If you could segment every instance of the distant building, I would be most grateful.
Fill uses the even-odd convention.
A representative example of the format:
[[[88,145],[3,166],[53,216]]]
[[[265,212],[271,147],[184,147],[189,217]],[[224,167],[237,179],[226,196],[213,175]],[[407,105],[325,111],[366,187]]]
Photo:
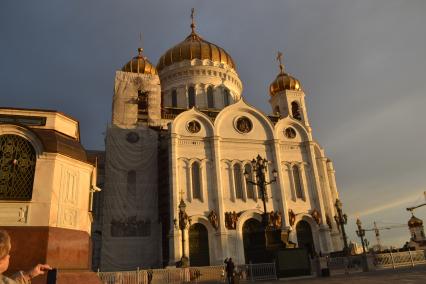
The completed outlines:
[[[416,249],[426,249],[426,239],[424,231],[423,222],[422,220],[412,215],[412,216],[408,222],[408,225],[411,236],[410,240],[407,245],[411,248],[413,247]]]

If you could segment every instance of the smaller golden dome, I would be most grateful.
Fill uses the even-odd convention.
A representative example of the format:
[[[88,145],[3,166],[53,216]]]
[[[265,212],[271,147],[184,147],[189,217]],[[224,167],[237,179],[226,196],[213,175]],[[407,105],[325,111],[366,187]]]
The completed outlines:
[[[300,82],[295,78],[291,76],[286,73],[280,73],[276,78],[270,85],[269,92],[270,90],[270,95],[273,96],[278,93],[285,90],[293,90],[302,91],[302,88]]]
[[[280,73],[277,76],[275,80],[271,83],[269,89],[271,97],[278,93],[285,90],[291,90],[302,91],[302,87],[299,81],[295,78],[284,72],[284,67],[282,63],[282,53],[278,51],[277,59],[279,62]]]
[[[142,55],[143,50],[142,48],[138,48],[138,54],[137,56],[132,58],[129,62],[124,65],[121,70],[125,72],[129,72],[133,73],[144,74],[157,75],[157,71],[155,67],[149,62],[147,58]]]
[[[423,221],[422,220],[418,218],[413,215],[412,216],[408,222],[408,225],[410,228],[415,227],[419,227],[423,225]]]

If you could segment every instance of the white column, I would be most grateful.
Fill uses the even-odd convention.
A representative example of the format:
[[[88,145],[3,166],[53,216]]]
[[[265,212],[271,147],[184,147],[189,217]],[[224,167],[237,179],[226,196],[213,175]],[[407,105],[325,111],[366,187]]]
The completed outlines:
[[[283,221],[282,228],[285,230],[289,231],[291,227],[290,228],[290,224],[288,214],[288,209],[287,198],[285,192],[285,187],[283,171],[281,163],[281,153],[280,149],[279,140],[278,139],[274,139],[273,150],[273,159],[275,162],[275,171],[276,169],[278,175],[276,184],[277,184],[279,195],[280,193],[281,202],[282,200],[280,208],[279,208],[282,214]]]
[[[170,248],[169,255],[169,265],[174,266],[176,262],[181,258],[181,253],[180,234],[179,230],[175,227],[174,223],[174,219],[178,220],[178,190],[179,190],[178,186],[179,182],[177,169],[178,165],[177,154],[177,144],[178,138],[176,134],[171,134],[169,142],[169,153],[171,162],[169,168],[169,172],[171,177],[170,186],[170,213],[171,217],[170,220],[169,243]]]
[[[228,233],[225,227],[225,222],[224,217],[225,211],[223,197],[224,199],[222,180],[222,171],[220,147],[220,137],[215,136],[212,138],[213,150],[213,161],[215,173],[214,180],[216,186],[216,190],[210,190],[215,193],[217,209],[216,207],[215,209],[218,215],[219,227],[216,233],[216,239],[214,240],[220,250],[216,254],[216,260],[213,260],[213,264],[222,264],[224,259],[228,253],[228,248],[227,237]]]
[[[324,199],[326,200],[326,204],[328,208],[329,217],[331,218],[335,215],[334,200],[332,196],[329,180],[327,168],[327,158],[323,157],[319,158],[316,159],[320,159],[322,167],[322,174],[324,178],[324,183],[325,187],[323,192],[324,194]],[[332,224],[334,223],[333,221]]]
[[[315,157],[314,143],[310,141],[304,143],[308,154],[309,162],[312,167],[312,174],[314,178],[312,182],[313,189],[313,193],[315,193],[317,206],[319,207],[319,211],[321,216],[321,218],[324,222],[320,226],[319,230],[321,242],[321,246],[320,250],[325,253],[331,251],[332,247],[331,242],[330,231],[327,225],[324,224],[326,219],[325,214],[325,209],[322,191],[321,185],[320,183],[318,170]]]

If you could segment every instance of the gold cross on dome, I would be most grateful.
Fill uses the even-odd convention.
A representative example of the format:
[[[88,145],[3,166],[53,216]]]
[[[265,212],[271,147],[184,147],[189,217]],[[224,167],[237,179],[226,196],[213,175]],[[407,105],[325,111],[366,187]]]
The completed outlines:
[[[276,59],[279,63],[280,72],[283,73],[284,69],[284,67],[282,63],[282,59],[283,55],[279,50],[277,53],[277,55]]]
[[[195,29],[195,20],[194,22],[195,15],[195,10],[193,7],[191,10],[191,28],[193,33]]]
[[[142,45],[143,47],[143,41],[142,32],[140,32],[139,37],[140,43],[140,47],[138,49],[138,56],[141,57],[142,55],[143,50]]]

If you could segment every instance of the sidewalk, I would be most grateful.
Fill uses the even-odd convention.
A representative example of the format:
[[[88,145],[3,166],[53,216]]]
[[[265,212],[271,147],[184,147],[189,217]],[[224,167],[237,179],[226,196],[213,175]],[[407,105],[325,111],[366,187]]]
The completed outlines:
[[[385,284],[402,283],[406,284],[413,283],[426,283],[426,265],[421,265],[414,267],[399,268],[394,270],[392,269],[380,270],[369,272],[363,272],[346,275],[342,275],[327,277],[321,277],[298,279],[282,279],[274,281],[266,281],[258,282],[256,283],[269,284],[276,283],[287,284],[285,283],[307,284],[311,283],[314,284],[329,283],[333,284],[338,283],[351,284],[368,283],[366,284],[373,283]]]

